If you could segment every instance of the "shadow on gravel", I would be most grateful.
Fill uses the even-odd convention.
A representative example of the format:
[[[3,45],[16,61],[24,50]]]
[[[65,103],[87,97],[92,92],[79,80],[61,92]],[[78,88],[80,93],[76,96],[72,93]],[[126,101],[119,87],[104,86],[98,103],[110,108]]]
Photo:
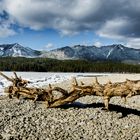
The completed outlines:
[[[125,117],[130,114],[131,114],[135,115],[140,116],[140,111],[136,109],[134,109],[123,107],[119,105],[109,104],[109,111],[116,111],[118,113],[122,113],[122,117],[121,118]],[[64,109],[73,108],[79,108],[83,109],[90,108],[97,108],[101,107],[104,108],[104,104],[103,103],[99,103],[85,104],[79,102],[75,102],[72,104],[67,104],[60,107],[60,108]]]

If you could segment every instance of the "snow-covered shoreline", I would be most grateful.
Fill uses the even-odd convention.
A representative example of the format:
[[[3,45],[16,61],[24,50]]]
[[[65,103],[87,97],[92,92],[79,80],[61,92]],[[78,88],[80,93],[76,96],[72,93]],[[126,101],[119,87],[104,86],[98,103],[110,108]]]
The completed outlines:
[[[74,77],[76,77],[78,79],[82,79],[87,83],[91,84],[95,76],[97,76],[100,83],[103,84],[109,81],[110,79],[113,82],[120,82],[125,81],[126,77],[128,79],[135,80],[139,80],[140,78],[140,74],[127,74],[109,73],[64,73],[44,72],[17,72],[17,75],[22,77],[24,79],[30,81],[29,87],[44,87],[48,85],[49,84],[53,84],[53,85],[61,83],[65,84],[65,81],[70,80]],[[5,77],[0,76],[0,95],[4,95],[4,88],[10,85],[12,83],[8,81],[4,78]],[[9,77],[15,76],[13,74],[13,73],[14,72],[2,72]]]
[[[62,82],[66,80],[70,80],[73,77],[80,77],[78,78],[85,77],[89,77],[100,76],[111,75],[108,73],[58,73],[42,72],[17,72],[17,75],[22,77],[22,78],[30,81],[31,83],[30,82],[29,86],[36,87],[41,87],[45,86],[49,84],[54,84]],[[0,77],[0,95],[3,95],[4,93],[4,88],[10,85],[11,83],[1,76]],[[14,75],[13,74],[12,72],[2,72],[6,75],[10,77]]]

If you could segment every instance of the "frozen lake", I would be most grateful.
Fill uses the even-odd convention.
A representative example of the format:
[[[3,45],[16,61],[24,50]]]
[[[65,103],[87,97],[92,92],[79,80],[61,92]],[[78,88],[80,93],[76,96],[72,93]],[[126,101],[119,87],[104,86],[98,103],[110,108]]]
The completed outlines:
[[[22,78],[30,81],[32,83],[28,85],[30,86],[37,87],[41,87],[45,85],[58,83],[64,81],[64,80],[68,80],[72,78],[73,77],[81,78],[82,77],[92,77],[97,76],[110,75],[112,74],[106,73],[58,73],[42,72],[17,72],[17,75],[22,77]],[[10,85],[11,83],[1,76],[0,77],[0,95],[2,95],[4,90],[4,87],[6,87]],[[13,76],[13,72],[2,72],[9,77],[12,77]]]

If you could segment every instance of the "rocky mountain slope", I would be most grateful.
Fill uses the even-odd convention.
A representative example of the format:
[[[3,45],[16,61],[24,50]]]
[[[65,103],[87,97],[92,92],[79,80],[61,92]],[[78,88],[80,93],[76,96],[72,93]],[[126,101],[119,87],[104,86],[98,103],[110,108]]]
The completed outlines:
[[[27,47],[24,47],[17,43],[13,43],[15,44],[8,44],[0,45],[0,56],[3,57],[9,57],[7,56],[14,57],[36,57],[40,55],[40,52]]]
[[[67,46],[62,48],[56,49],[45,53],[40,56],[42,57],[46,57],[60,59],[80,59],[97,60],[118,60],[122,61],[127,60],[136,60],[140,61],[140,49],[138,49],[128,48],[120,44],[116,44],[112,45],[99,47],[93,46],[84,46],[78,45],[71,47]]]

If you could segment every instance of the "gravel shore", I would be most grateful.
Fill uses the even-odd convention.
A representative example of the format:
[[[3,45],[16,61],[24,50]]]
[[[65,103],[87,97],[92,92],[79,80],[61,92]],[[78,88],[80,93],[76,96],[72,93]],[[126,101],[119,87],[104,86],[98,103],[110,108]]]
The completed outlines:
[[[47,109],[44,103],[39,102],[33,103],[32,101],[22,100],[18,101],[17,99],[9,99],[5,96],[0,96],[0,139],[9,140],[41,140],[80,140],[78,139],[87,140],[108,140],[106,139],[113,140],[140,140],[140,96],[136,96],[129,99],[126,104],[120,97],[115,97],[111,99],[110,104],[110,111],[105,111],[101,109],[104,107],[103,102],[101,97],[87,96],[79,99],[74,103],[70,105],[65,105],[59,108]],[[68,88],[68,84],[70,87],[70,82],[66,82],[59,85]],[[90,81],[91,83],[91,78],[86,78],[85,81]],[[101,82],[101,77],[99,79]],[[102,80],[105,80],[104,77]]]

